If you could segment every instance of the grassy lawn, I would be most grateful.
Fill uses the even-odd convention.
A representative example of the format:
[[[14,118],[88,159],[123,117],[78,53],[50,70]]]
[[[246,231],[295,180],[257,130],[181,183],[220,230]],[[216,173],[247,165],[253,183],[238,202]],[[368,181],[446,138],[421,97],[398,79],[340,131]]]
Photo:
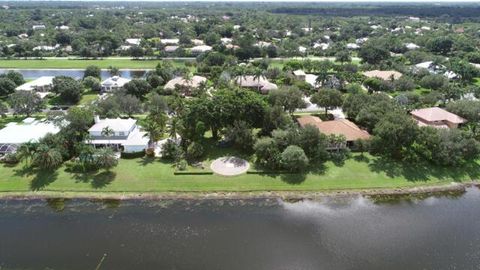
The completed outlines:
[[[79,100],[79,105],[88,105],[92,103],[93,101],[97,100],[99,96],[98,94],[99,93],[94,91],[90,91],[83,94],[80,101]]]
[[[34,60],[30,59],[26,60],[17,59],[11,60],[0,60],[0,68],[36,69],[85,69],[87,66],[94,65],[104,69],[114,66],[121,69],[153,69],[161,61],[157,60],[140,60],[124,59],[108,58],[106,59],[89,60],[77,59],[44,59]],[[178,60],[170,60],[174,65],[179,67],[184,66],[184,61]]]
[[[73,192],[138,192],[203,191],[208,192],[221,191],[316,191],[352,189],[388,188],[411,187],[425,185],[447,184],[453,181],[457,182],[477,179],[480,174],[480,165],[474,162],[463,168],[454,169],[428,166],[418,164],[414,165],[407,165],[397,162],[390,162],[367,155],[362,157],[358,154],[340,165],[329,162],[315,168],[309,174],[279,174],[275,175],[249,174],[233,177],[223,177],[215,175],[174,175],[174,164],[157,159],[144,158],[128,159],[121,159],[119,165],[110,172],[103,171],[92,173],[77,174],[68,172],[64,166],[53,172],[42,172],[24,168],[23,163],[13,167],[0,166],[0,192],[13,191],[21,192],[35,190]],[[208,156],[205,165],[214,158],[223,154],[221,149]]]

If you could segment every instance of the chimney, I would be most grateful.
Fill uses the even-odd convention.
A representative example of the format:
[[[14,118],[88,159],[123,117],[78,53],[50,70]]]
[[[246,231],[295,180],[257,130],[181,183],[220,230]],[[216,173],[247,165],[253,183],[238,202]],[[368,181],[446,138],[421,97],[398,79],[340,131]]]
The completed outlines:
[[[101,122],[100,121],[100,117],[97,115],[95,115],[94,118],[95,123]]]

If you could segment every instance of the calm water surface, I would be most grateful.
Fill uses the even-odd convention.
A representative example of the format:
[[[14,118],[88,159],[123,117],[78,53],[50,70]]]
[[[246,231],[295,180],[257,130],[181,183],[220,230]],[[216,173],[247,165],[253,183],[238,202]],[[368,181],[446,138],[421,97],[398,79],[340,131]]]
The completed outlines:
[[[84,69],[13,69],[14,70],[22,74],[24,78],[30,80],[38,78],[42,76],[65,76],[72,77],[78,79],[83,78],[84,73]],[[135,70],[121,69],[120,72],[120,76],[126,78],[141,78],[146,74],[146,70]],[[101,78],[104,79],[111,77],[110,73],[106,70],[101,70]],[[0,69],[0,74],[5,73],[12,69]]]
[[[383,269],[480,269],[480,190],[473,188],[458,198],[440,197],[380,204],[361,197],[342,199],[326,199],[321,202],[306,201],[290,203],[275,200],[193,201],[125,201],[120,203],[116,201],[97,202],[82,200],[63,201],[59,200],[0,201],[0,269],[95,269],[99,264],[101,269],[272,269]]]

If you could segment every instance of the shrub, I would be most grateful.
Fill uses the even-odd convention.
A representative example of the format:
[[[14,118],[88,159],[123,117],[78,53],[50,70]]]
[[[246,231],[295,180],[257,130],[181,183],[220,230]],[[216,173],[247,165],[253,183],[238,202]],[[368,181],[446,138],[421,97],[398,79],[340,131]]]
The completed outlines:
[[[307,168],[309,164],[309,160],[307,156],[305,154],[302,148],[299,147],[294,145],[290,145],[282,152],[281,157],[281,163],[284,168],[292,172],[299,172],[303,171]]]
[[[166,143],[162,145],[161,152],[161,154],[162,158],[172,160],[178,160],[182,155],[182,151],[178,144],[174,141],[170,139],[168,139]]]
[[[196,142],[193,142],[188,146],[186,154],[189,159],[198,159],[202,157],[204,153],[204,147],[200,144]]]
[[[181,160],[176,163],[176,166],[177,170],[181,171],[185,171],[187,167],[188,164],[186,160],[184,159]]]

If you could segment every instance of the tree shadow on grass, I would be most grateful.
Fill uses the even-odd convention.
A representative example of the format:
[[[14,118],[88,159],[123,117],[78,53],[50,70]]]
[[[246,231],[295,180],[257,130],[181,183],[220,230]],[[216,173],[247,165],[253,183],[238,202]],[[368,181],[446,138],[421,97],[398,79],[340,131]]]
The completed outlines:
[[[415,182],[420,181],[427,181],[433,177],[442,180],[460,181],[468,178],[473,180],[478,178],[480,175],[480,165],[475,162],[470,162],[462,166],[456,167],[450,167],[434,165],[424,162],[418,162],[412,163],[394,160],[383,157],[378,157],[373,159],[368,165],[371,171],[379,173],[384,173],[389,177],[393,178],[398,177],[403,177],[409,181]]]
[[[91,183],[92,187],[96,189],[103,188],[110,184],[115,178],[116,177],[116,173],[111,171],[105,171],[95,175]]]
[[[57,170],[39,170],[34,173],[34,177],[30,183],[30,189],[34,191],[36,191],[40,190],[44,188],[53,182],[58,178],[58,174]]]
[[[145,156],[145,157],[140,158],[137,162],[139,165],[144,166],[151,164],[156,161],[156,158],[154,157]]]
[[[80,172],[72,174],[73,180],[74,178],[77,183],[90,183],[90,184],[93,188],[98,189],[103,188],[110,184],[115,178],[116,177],[116,173],[109,171],[104,171],[99,173],[99,172],[100,171],[96,170],[95,171],[85,172]]]
[[[370,158],[365,155],[356,155],[352,157],[354,158],[353,159],[358,162],[363,162],[368,163],[370,162]]]
[[[283,174],[280,176],[282,181],[289,184],[296,185],[303,183],[306,179],[306,173],[293,173],[291,174]]]

